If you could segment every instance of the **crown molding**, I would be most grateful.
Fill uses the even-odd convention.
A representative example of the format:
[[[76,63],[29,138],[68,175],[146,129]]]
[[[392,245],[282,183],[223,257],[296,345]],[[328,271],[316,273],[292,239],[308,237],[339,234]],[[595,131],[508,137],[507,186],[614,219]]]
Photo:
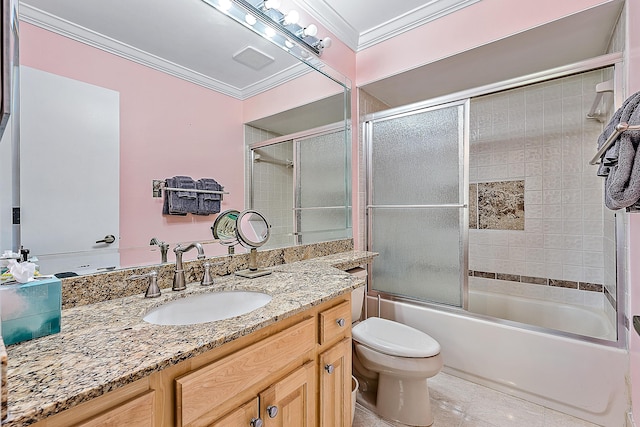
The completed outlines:
[[[359,36],[358,31],[354,28],[340,15],[330,6],[325,1],[311,0],[292,0],[296,5],[304,10],[316,19],[334,35],[354,51],[358,51]]]
[[[312,70],[303,63],[296,64],[270,77],[242,88],[237,88],[185,67],[93,31],[21,2],[19,6],[20,20],[87,45],[132,61],[156,70],[240,100],[244,100],[307,73]]]
[[[389,39],[397,35],[418,27],[473,4],[481,0],[432,0],[419,7],[360,34],[358,46],[358,51],[362,50]]]
[[[302,63],[297,63],[280,72],[267,78],[242,88],[243,99],[246,99],[276,87],[289,81],[306,74],[315,71],[307,65]]]
[[[389,39],[397,35],[410,30],[475,3],[481,0],[432,0],[419,7],[375,27],[360,33],[354,28],[324,0],[292,0],[296,5],[305,10],[315,18],[338,38],[353,50],[357,52]]]

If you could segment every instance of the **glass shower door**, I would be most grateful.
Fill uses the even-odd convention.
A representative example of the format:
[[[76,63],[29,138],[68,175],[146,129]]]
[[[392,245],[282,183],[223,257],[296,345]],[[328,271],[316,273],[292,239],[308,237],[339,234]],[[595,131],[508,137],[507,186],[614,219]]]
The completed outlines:
[[[305,244],[351,237],[351,224],[349,150],[350,146],[347,142],[348,134],[341,130],[337,132],[330,132],[296,140],[296,175],[295,226],[298,243]]]
[[[467,129],[465,117],[468,111],[468,101],[431,108],[377,113],[365,124],[368,162],[367,216],[368,226],[368,250],[380,253],[373,264],[371,278],[371,290],[410,299],[460,306],[465,305],[463,289],[466,278],[466,238],[468,187],[465,183],[465,153]]]

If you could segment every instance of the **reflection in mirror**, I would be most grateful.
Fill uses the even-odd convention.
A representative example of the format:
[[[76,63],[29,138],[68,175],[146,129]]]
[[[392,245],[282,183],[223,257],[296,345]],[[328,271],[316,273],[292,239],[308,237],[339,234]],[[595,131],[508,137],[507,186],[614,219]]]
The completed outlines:
[[[295,244],[305,244],[350,237],[352,232],[351,217],[350,165],[348,160],[350,151],[350,135],[340,126],[326,126],[320,128],[268,140],[251,146],[252,160],[248,168],[251,172],[249,183],[250,206],[274,218],[271,248]]]
[[[252,248],[259,247],[265,244],[269,237],[270,227],[265,217],[259,212],[252,210],[246,210],[239,215],[237,221],[237,231],[238,239],[242,245],[248,248]]]
[[[250,249],[249,266],[248,270],[242,270],[234,273],[239,276],[249,278],[254,278],[266,275],[271,274],[271,271],[258,269],[257,262],[257,248],[265,244],[269,238],[270,234],[270,225],[264,216],[260,212],[253,210],[244,210],[238,217],[236,224],[236,231],[239,242],[245,247]]]
[[[201,0],[163,3],[160,8],[153,0],[141,0],[133,5],[126,2],[27,0],[21,3],[21,63],[25,78],[21,83],[22,89],[42,83],[51,87],[72,87],[62,96],[45,96],[38,89],[22,106],[47,105],[46,111],[62,112],[45,136],[35,134],[45,113],[25,115],[21,121],[24,175],[38,178],[21,182],[21,239],[20,243],[41,260],[65,261],[64,267],[57,265],[42,269],[43,274],[64,271],[91,273],[102,269],[156,264],[161,258],[159,245],[148,245],[152,236],[159,236],[172,248],[180,241],[208,241],[208,229],[214,217],[162,215],[162,200],[151,198],[152,181],[179,175],[216,179],[229,193],[222,202],[222,210],[232,206],[247,206],[244,179],[245,145],[259,140],[243,131],[244,121],[268,117],[258,125],[260,129],[271,129],[268,116],[277,122],[276,111],[287,111],[303,130],[318,126],[317,119],[327,111],[333,112],[346,130],[347,106],[343,76],[314,59],[315,65],[305,64],[224,16]],[[248,45],[275,60],[258,71],[239,63],[230,57]],[[60,238],[52,237],[46,227],[34,226],[34,212],[47,212],[49,222],[72,224]],[[113,148],[106,154],[96,151],[79,153],[86,141],[94,141],[98,126],[106,126],[109,143],[100,145],[100,149]],[[83,101],[69,110],[59,108],[59,102],[75,99],[81,94]],[[208,256],[225,253],[219,244],[206,248]],[[54,164],[64,164],[71,174],[63,179]],[[109,219],[97,219],[95,208],[111,214]],[[95,243],[107,235],[115,235],[114,243]],[[87,41],[81,30],[92,29],[93,38]],[[273,131],[268,137],[291,133]],[[61,203],[62,192],[72,198]],[[278,222],[276,213],[268,213],[269,218]],[[52,162],[50,150],[60,157]],[[174,253],[170,250],[168,262],[173,262]],[[27,174],[29,163],[33,172]],[[0,243],[6,248],[13,244]]]
[[[232,247],[238,243],[236,228],[236,222],[240,213],[238,210],[227,210],[218,215],[211,229],[214,238],[219,240],[221,244]]]

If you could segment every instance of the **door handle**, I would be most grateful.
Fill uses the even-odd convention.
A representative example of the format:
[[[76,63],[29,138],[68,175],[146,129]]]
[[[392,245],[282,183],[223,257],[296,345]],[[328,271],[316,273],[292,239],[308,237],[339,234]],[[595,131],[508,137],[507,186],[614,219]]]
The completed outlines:
[[[115,242],[116,239],[114,235],[106,235],[102,240],[98,240],[94,243],[103,243],[110,244],[114,242]]]

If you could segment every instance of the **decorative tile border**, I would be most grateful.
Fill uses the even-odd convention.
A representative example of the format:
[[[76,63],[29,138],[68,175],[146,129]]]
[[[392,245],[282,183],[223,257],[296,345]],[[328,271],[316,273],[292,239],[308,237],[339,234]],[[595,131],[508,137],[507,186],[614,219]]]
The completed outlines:
[[[560,287],[600,293],[604,292],[604,287],[602,284],[583,282],[571,281],[547,278],[525,276],[512,274],[489,272],[469,270],[469,276],[492,279],[548,286]],[[610,297],[608,291],[604,294],[606,294]],[[615,299],[612,305],[615,306]]]

